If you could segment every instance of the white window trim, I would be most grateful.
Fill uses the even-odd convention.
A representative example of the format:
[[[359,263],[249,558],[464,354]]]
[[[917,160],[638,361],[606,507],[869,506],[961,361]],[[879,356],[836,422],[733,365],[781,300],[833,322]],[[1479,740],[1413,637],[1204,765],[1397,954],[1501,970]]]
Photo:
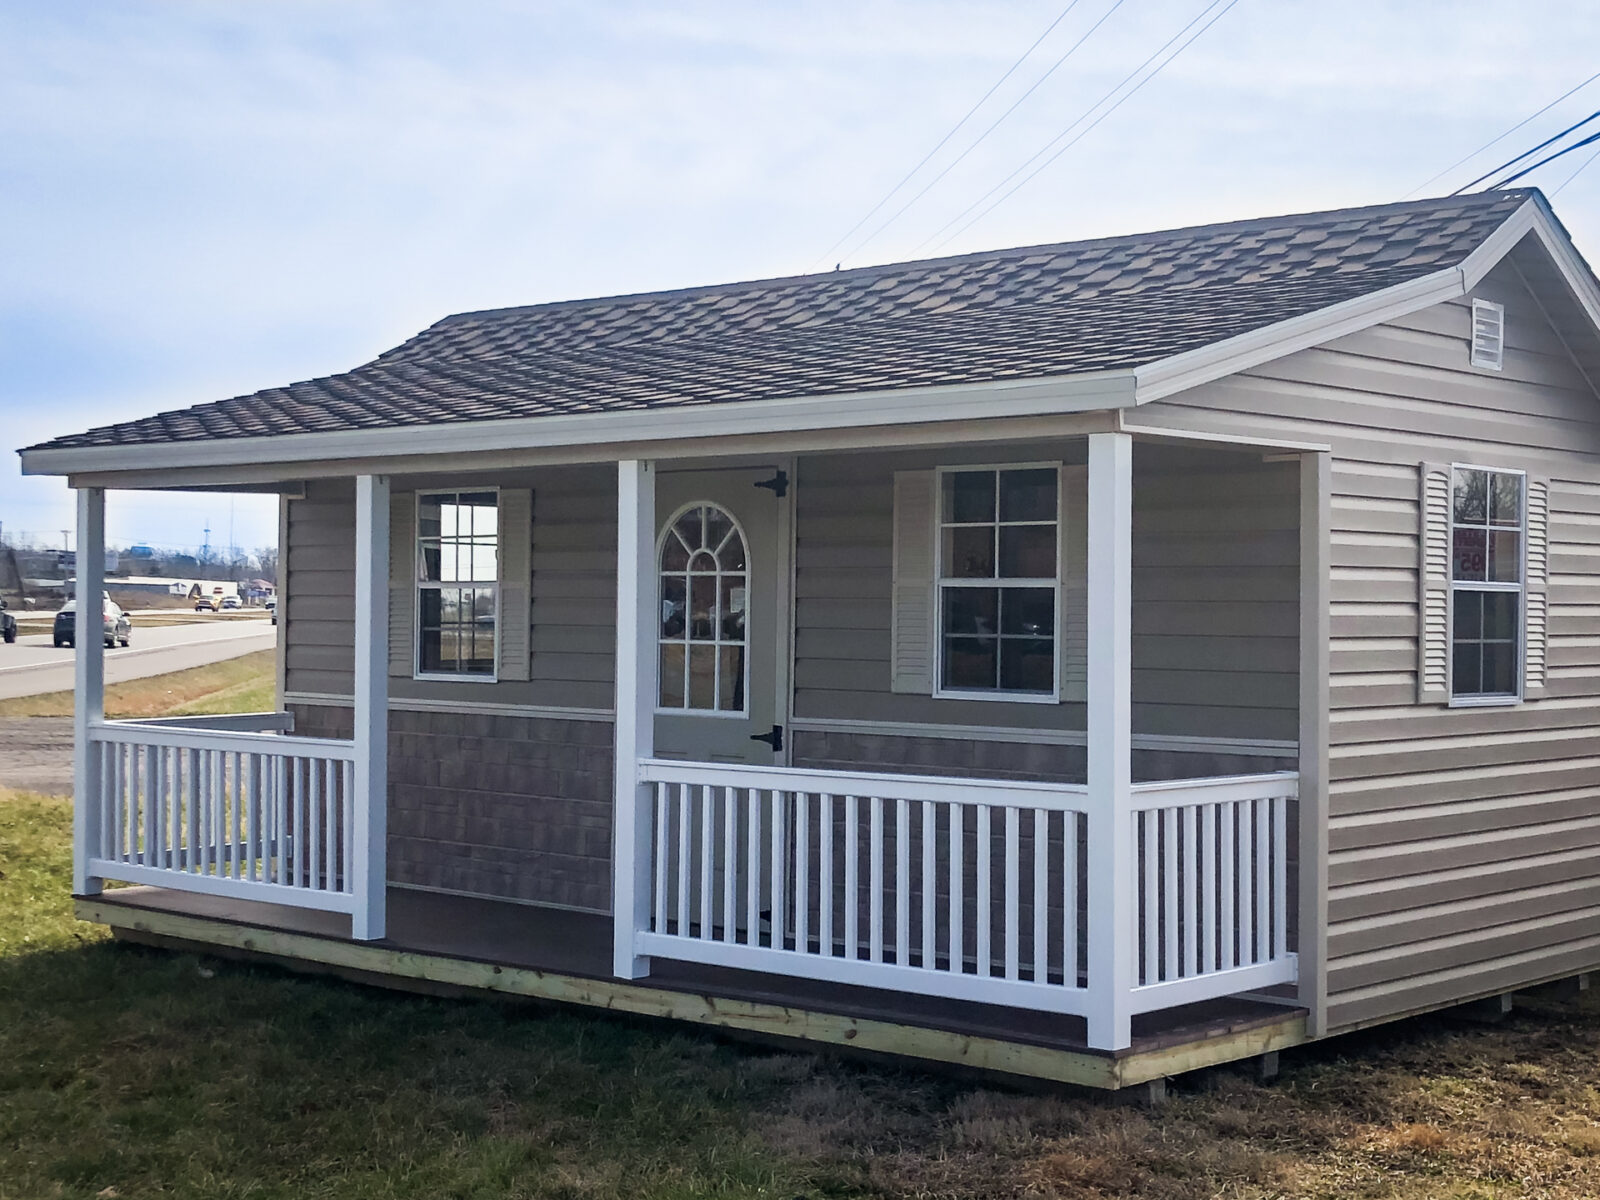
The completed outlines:
[[[497,486],[461,486],[416,489],[413,501],[413,521],[410,568],[413,615],[412,645],[413,657],[413,680],[474,684],[498,684],[502,611],[500,591],[500,560],[505,534],[501,489]],[[447,585],[443,580],[436,584],[426,583],[420,579],[421,508],[423,496],[451,495],[494,492],[496,511],[496,577],[492,584],[496,599],[495,610],[493,668],[489,674],[458,672],[423,672],[420,663],[420,645],[423,609],[420,596],[425,587],[433,591]]]
[[[934,577],[934,628],[933,698],[1008,703],[1061,704],[1061,667],[1060,640],[1062,635],[1061,584],[1062,565],[1061,540],[1064,519],[1060,461],[1041,462],[954,464],[935,468]],[[945,522],[943,514],[943,479],[948,474],[983,471],[1010,471],[1031,469],[1054,471],[1056,482],[1056,568],[1053,580],[1018,579],[1014,580],[955,580],[945,576],[943,553]],[[955,689],[943,687],[945,642],[943,593],[947,583],[954,586],[1037,587],[1050,586],[1053,594],[1054,629],[1052,636],[1052,687],[1049,692]],[[997,509],[995,524],[1000,523]]]
[[[1513,707],[1522,704],[1525,683],[1527,554],[1528,495],[1527,472],[1521,469],[1470,463],[1452,463],[1450,467],[1449,511],[1447,542],[1449,557],[1449,600],[1447,616],[1446,654],[1448,707],[1455,708]],[[1517,476],[1521,479],[1519,583],[1513,584],[1489,582],[1457,581],[1454,576],[1455,552],[1455,474],[1464,470]],[[1515,593],[1519,597],[1513,670],[1516,689],[1514,693],[1456,695],[1454,678],[1456,594],[1458,590],[1480,592],[1490,591]]]
[[[706,507],[715,508],[727,517],[742,540],[745,550],[746,619],[743,664],[743,685],[744,707],[739,710],[706,709],[686,707],[665,707],[660,704],[660,686],[658,677],[654,713],[665,716],[701,717],[749,721],[750,717],[750,688],[752,660],[754,656],[751,622],[754,596],[754,553],[751,541],[738,517],[724,505],[708,499],[700,499],[687,502],[674,511],[661,526],[656,542],[653,566],[656,602],[651,611],[655,614],[655,625],[652,634],[657,660],[657,672],[659,676],[662,640],[660,628],[661,592],[663,572],[661,562],[667,538],[680,518],[691,509]],[[686,653],[685,672],[689,668]],[[711,642],[713,646],[729,643]],[[692,643],[686,639],[686,647]]]

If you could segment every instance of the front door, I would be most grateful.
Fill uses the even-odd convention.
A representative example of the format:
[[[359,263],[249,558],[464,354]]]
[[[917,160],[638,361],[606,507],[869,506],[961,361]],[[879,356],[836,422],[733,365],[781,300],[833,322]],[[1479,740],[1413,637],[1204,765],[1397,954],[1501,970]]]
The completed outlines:
[[[768,766],[782,762],[777,663],[784,634],[780,511],[781,475],[771,468],[657,472],[658,533],[656,563],[660,621],[657,641],[659,684],[654,746],[659,757]]]

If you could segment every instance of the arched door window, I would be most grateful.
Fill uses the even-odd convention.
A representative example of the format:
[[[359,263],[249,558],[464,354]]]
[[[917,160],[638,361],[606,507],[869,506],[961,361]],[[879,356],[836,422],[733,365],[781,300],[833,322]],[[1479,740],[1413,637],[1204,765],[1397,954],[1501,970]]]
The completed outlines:
[[[672,520],[663,537],[660,553],[660,708],[740,714],[746,712],[746,675],[748,572],[745,540],[738,526],[726,511],[706,501],[689,505]]]

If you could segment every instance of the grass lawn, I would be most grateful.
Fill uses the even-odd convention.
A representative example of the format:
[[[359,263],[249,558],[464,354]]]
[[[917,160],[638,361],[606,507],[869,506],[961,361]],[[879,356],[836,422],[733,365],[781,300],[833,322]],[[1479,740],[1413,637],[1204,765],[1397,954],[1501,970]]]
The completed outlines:
[[[1216,1071],[1183,1081],[1166,1107],[1146,1113],[1097,1096],[1018,1094],[902,1071],[725,1044],[661,1026],[494,1001],[424,999],[199,957],[123,946],[70,917],[67,801],[0,792],[0,1197],[399,1197],[403,1198],[956,1197],[1346,1198],[1587,1200],[1600,1194],[1600,1004],[1545,1002],[1493,1029],[1418,1020],[1288,1055],[1279,1082],[1260,1086],[1242,1072]]]
[[[105,694],[106,714],[113,719],[194,715],[209,715],[273,711],[276,707],[275,651],[265,650],[197,668],[108,685]],[[72,691],[0,700],[0,717],[71,716],[73,711]]]

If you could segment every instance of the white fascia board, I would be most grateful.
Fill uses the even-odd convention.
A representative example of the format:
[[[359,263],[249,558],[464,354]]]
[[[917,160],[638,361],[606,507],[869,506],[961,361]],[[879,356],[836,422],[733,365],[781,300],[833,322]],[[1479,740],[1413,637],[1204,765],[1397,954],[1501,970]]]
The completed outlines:
[[[1050,378],[837,394],[827,396],[730,402],[666,408],[347,431],[114,446],[47,448],[21,451],[23,475],[57,475],[388,458],[411,456],[725,438],[746,435],[994,418],[1058,415],[1130,407],[1134,401],[1134,374],[1130,371],[1109,371]]]
[[[1363,296],[1136,368],[1136,404],[1145,404],[1232,374],[1464,294],[1460,269],[1449,268]]]
[[[1590,320],[1600,333],[1600,289],[1593,275],[1569,239],[1543,207],[1531,201],[1524,207],[1533,211],[1528,228],[1540,241]]]

